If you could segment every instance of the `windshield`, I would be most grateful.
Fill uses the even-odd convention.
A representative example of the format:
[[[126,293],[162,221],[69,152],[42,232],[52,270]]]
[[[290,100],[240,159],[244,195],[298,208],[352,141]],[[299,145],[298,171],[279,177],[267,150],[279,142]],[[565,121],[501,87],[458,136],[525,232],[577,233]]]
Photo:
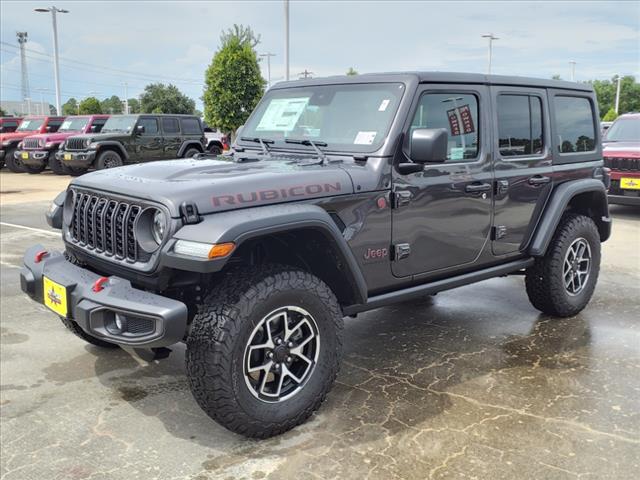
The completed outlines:
[[[138,117],[135,116],[113,116],[108,119],[103,128],[101,132],[103,133],[108,132],[117,132],[130,133],[132,130]]]
[[[18,131],[36,131],[40,129],[43,124],[45,120],[43,119],[24,119],[21,123],[17,130]]]
[[[403,84],[395,83],[380,83],[378,84],[350,84],[313,86],[271,90],[267,93],[250,118],[242,131],[242,138],[263,138],[273,140],[276,147],[285,145],[285,139],[307,140],[326,143],[326,150],[373,152],[383,144],[405,89]],[[241,140],[246,145],[252,144]]]
[[[91,117],[74,117],[65,119],[58,130],[58,132],[70,132],[83,131],[85,128],[90,118]]]
[[[640,142],[640,117],[634,118],[633,116],[628,118],[622,118],[617,120],[607,131],[605,141],[622,142]]]

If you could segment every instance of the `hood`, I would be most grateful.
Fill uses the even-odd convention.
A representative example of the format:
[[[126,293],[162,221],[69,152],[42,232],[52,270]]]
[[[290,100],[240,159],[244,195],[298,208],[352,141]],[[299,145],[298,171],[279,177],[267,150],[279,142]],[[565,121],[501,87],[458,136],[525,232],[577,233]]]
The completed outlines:
[[[30,135],[29,138],[34,138],[40,140],[44,140],[44,142],[55,142],[62,141],[72,136],[76,136],[80,132],[76,131],[66,131],[68,132],[45,133],[33,135]]]
[[[103,140],[107,140],[127,138],[131,136],[131,134],[120,132],[98,133],[87,133],[77,132],[72,135],[68,136],[70,137],[83,139],[89,139],[93,142],[98,142]]]
[[[621,157],[640,158],[640,142],[608,142],[603,144],[603,153],[604,157]]]
[[[10,132],[8,133],[0,134],[0,143],[5,142],[3,141],[11,140],[22,139],[28,136],[36,135],[38,133],[30,132]]]
[[[72,185],[161,203],[168,207],[173,217],[178,217],[180,205],[184,202],[196,203],[199,213],[203,214],[263,205],[297,201],[354,193],[351,176],[337,164],[307,165],[277,160],[265,160],[241,163],[224,160],[200,160],[184,159],[178,160],[152,162],[92,172],[74,180]]]

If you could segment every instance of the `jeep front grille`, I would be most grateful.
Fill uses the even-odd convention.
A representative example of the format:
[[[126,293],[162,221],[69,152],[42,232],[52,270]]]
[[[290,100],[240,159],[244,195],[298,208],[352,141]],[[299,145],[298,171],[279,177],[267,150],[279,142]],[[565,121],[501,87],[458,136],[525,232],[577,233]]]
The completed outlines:
[[[612,157],[605,157],[604,162],[605,166],[615,171],[640,171],[640,158],[634,158]]]
[[[72,137],[68,139],[67,140],[65,144],[65,149],[68,150],[84,150],[85,148],[84,143],[84,139],[80,138],[74,138]]]
[[[28,138],[27,138],[23,140],[23,148],[26,149],[39,149],[41,145],[38,139]]]
[[[136,219],[142,214],[143,207],[135,204],[87,193],[76,191],[74,197],[73,211],[69,231],[73,242],[84,248],[115,257],[115,259],[131,261],[132,262],[149,260],[149,256],[140,251],[136,237],[134,227]]]

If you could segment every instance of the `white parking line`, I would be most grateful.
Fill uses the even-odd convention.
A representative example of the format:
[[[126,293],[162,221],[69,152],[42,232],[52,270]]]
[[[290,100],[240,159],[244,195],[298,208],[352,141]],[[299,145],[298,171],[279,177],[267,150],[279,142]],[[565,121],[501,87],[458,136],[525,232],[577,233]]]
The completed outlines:
[[[32,227],[4,222],[0,222],[0,225],[27,230],[36,232],[53,236],[60,237],[61,233]]]

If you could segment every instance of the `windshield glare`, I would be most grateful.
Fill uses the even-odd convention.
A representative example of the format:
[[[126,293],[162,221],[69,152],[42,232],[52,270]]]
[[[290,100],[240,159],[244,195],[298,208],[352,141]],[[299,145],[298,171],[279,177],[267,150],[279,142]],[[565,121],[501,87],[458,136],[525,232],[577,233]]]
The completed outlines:
[[[308,140],[326,143],[329,150],[373,152],[381,146],[387,134],[405,89],[402,83],[380,83],[378,84],[352,84],[313,86],[271,90],[265,96],[242,130],[242,137],[259,137],[269,139],[284,147],[284,139]],[[240,141],[246,145],[251,144]]]
[[[607,130],[605,141],[623,142],[640,142],[640,118],[620,118]]]
[[[66,132],[83,131],[85,128],[89,120],[89,117],[75,117],[71,118],[67,118],[62,124],[58,130],[58,132]]]
[[[130,133],[132,130],[134,125],[137,118],[136,116],[114,116],[109,118],[102,129],[102,133],[109,132],[119,132]]]
[[[21,123],[17,130],[18,131],[36,131],[40,129],[44,122],[44,119],[24,119]]]

